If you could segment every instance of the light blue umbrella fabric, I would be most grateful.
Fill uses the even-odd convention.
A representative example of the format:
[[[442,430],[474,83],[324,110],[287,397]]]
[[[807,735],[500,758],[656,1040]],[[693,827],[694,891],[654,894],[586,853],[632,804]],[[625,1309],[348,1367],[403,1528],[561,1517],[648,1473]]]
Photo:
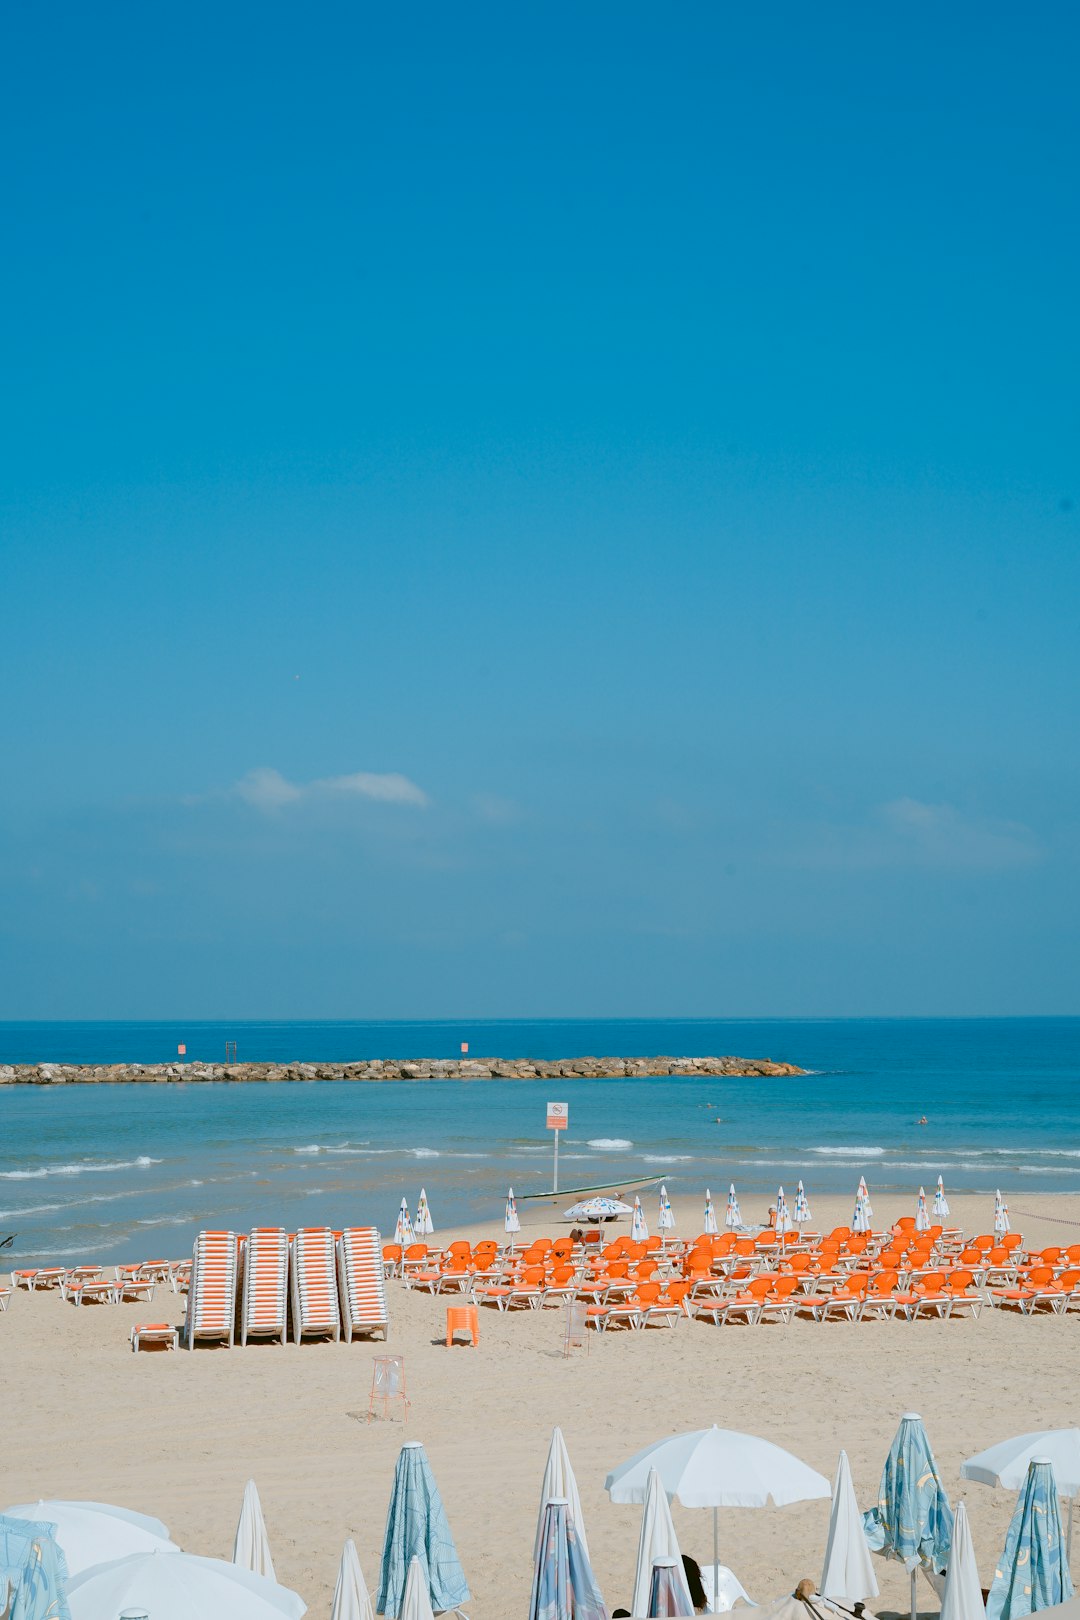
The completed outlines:
[[[411,1558],[418,1558],[426,1576],[433,1609],[446,1611],[468,1601],[470,1594],[456,1550],[440,1494],[422,1444],[407,1441],[399,1454],[387,1517],[376,1610],[383,1615],[396,1618],[403,1600]]]
[[[995,1573],[986,1608],[988,1620],[1011,1620],[1067,1601],[1073,1594],[1060,1515],[1058,1491],[1053,1466],[1047,1461],[1032,1460],[1008,1530],[1004,1551]]]
[[[0,1515],[0,1611],[10,1604],[10,1620],[71,1620],[66,1596],[67,1568],[63,1553],[54,1539],[54,1526],[50,1523],[10,1518]]]
[[[529,1608],[529,1620],[608,1620],[608,1615],[587,1556],[580,1544],[565,1501],[552,1500],[546,1504]]]
[[[902,1561],[910,1572],[922,1565],[940,1575],[948,1566],[953,1528],[953,1516],[921,1418],[909,1413],[902,1419],[884,1466],[877,1506],[863,1514],[864,1533],[871,1550]]]

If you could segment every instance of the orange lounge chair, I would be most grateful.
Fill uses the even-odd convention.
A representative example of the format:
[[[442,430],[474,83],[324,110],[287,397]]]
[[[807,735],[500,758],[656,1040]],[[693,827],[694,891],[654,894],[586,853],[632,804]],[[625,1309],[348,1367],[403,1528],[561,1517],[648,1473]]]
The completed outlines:
[[[225,1340],[231,1348],[234,1340],[236,1310],[238,1241],[235,1232],[205,1231],[199,1233],[194,1246],[184,1332],[187,1347],[190,1351],[198,1338]]]
[[[792,1275],[781,1275],[775,1279],[774,1285],[762,1299],[760,1303],[756,1320],[759,1324],[767,1319],[777,1319],[783,1322],[790,1322],[796,1309],[795,1295],[799,1285],[799,1277]]]
[[[240,1309],[240,1343],[245,1346],[249,1337],[271,1337],[285,1345],[287,1332],[289,1254],[288,1234],[282,1228],[254,1228],[240,1251],[239,1261],[241,1302]]]
[[[945,1289],[948,1274],[941,1270],[930,1270],[921,1274],[909,1291],[902,1296],[908,1320],[913,1322],[921,1315],[934,1315],[941,1317],[947,1313],[949,1302]]]
[[[868,1273],[850,1274],[831,1294],[818,1300],[811,1312],[819,1322],[834,1316],[841,1316],[854,1322],[859,1313],[867,1292],[870,1278]],[[800,1309],[806,1308],[804,1302],[800,1302]]]
[[[338,1289],[346,1343],[355,1337],[380,1333],[384,1339],[388,1336],[389,1313],[384,1279],[380,1262],[380,1235],[375,1227],[358,1228],[344,1228],[336,1240]]]
[[[144,1344],[148,1345],[163,1346],[167,1349],[177,1349],[179,1342],[179,1328],[168,1323],[144,1323],[133,1325],[130,1332],[131,1351],[136,1352],[143,1348]]]
[[[329,1336],[338,1342],[341,1335],[341,1316],[338,1291],[334,1232],[328,1228],[309,1228],[297,1230],[292,1243],[292,1313],[294,1342],[299,1345],[306,1336]]]
[[[972,1291],[973,1281],[972,1273],[965,1269],[957,1269],[949,1274],[944,1289],[947,1299],[946,1317],[950,1318],[955,1314],[961,1314],[966,1311],[976,1319],[981,1313],[984,1301],[980,1293]]]
[[[862,1320],[869,1316],[892,1319],[895,1315],[897,1306],[896,1297],[900,1275],[896,1269],[884,1269],[870,1277],[864,1297],[858,1311],[858,1320]]]

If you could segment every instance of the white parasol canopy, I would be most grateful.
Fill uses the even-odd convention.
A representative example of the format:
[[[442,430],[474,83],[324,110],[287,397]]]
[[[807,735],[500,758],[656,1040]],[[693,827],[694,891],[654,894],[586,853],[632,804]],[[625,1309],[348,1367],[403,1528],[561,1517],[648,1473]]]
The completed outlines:
[[[717,1235],[718,1229],[711,1192],[707,1187],[705,1197],[703,1232],[707,1235]]]
[[[995,1202],[993,1228],[996,1235],[1003,1236],[1009,1233],[1011,1229],[1008,1206],[999,1189],[995,1196]]]
[[[414,1229],[411,1222],[407,1199],[403,1197],[401,1203],[395,1228],[394,1242],[402,1247],[411,1246],[415,1241]]]
[[[730,1229],[738,1228],[743,1225],[740,1209],[733,1182],[729,1188],[725,1221],[726,1226]]]
[[[630,1608],[633,1617],[648,1617],[653,1565],[657,1559],[669,1557],[677,1562],[677,1582],[684,1588],[688,1605],[690,1596],[681,1560],[681,1553],[671,1515],[669,1502],[660,1477],[655,1469],[649,1469],[638,1548],[634,1589]]]
[[[605,1488],[614,1502],[644,1502],[647,1493],[649,1470],[656,1469],[669,1500],[674,1496],[687,1507],[712,1507],[713,1513],[714,1564],[718,1565],[718,1507],[762,1507],[771,1502],[778,1506],[802,1500],[828,1498],[831,1494],[828,1480],[788,1452],[764,1439],[714,1427],[664,1439],[641,1451],[607,1475]]]
[[[417,1213],[414,1228],[415,1235],[419,1238],[433,1235],[434,1228],[426,1193],[426,1189],[422,1187],[420,1193],[417,1205]]]
[[[340,1563],[331,1612],[330,1620],[375,1620],[373,1605],[362,1572],[354,1542],[350,1539],[345,1542]]]
[[[633,1213],[633,1207],[609,1196],[596,1196],[577,1203],[564,1212],[565,1218],[571,1220],[592,1220],[597,1221]]]
[[[662,1232],[673,1229],[675,1225],[675,1220],[666,1186],[661,1184],[659,1199],[658,1229]]]
[[[915,1230],[922,1232],[928,1230],[931,1224],[927,1207],[925,1189],[920,1185],[915,1218]]]
[[[398,1620],[435,1620],[431,1604],[427,1578],[419,1558],[415,1555],[410,1563],[402,1600],[402,1605]]]
[[[847,1608],[878,1596],[879,1592],[855,1494],[847,1454],[841,1449],[834,1484],[828,1537],[819,1591],[823,1597],[835,1600]]]
[[[49,1523],[55,1527],[55,1539],[65,1557],[70,1578],[97,1564],[145,1552],[179,1553],[180,1549],[171,1542],[167,1527],[158,1519],[112,1505],[85,1501],[43,1500],[36,1503],[18,1505],[2,1509],[4,1516]]]
[[[504,1218],[504,1230],[509,1234],[514,1234],[520,1230],[520,1220],[517,1212],[515,1195],[511,1186],[507,1195]]]
[[[190,1554],[151,1552],[96,1565],[69,1582],[68,1595],[72,1620],[114,1620],[125,1608],[148,1613],[155,1620],[189,1620],[196,1615],[203,1620],[281,1620],[300,1620],[307,1607],[297,1593],[226,1561],[197,1557]]]
[[[545,1517],[545,1508],[548,1501],[564,1499],[568,1504],[569,1516],[573,1522],[578,1542],[588,1558],[588,1548],[578,1488],[561,1428],[557,1426],[553,1428],[541,1491],[540,1507],[534,1544],[533,1561],[535,1565],[538,1558]]]
[[[631,1237],[634,1242],[645,1242],[648,1237],[648,1229],[639,1196],[635,1195],[633,1210],[631,1230]]]
[[[1020,1491],[1026,1482],[1030,1462],[1036,1458],[1048,1458],[1052,1463],[1059,1496],[1068,1499],[1068,1553],[1071,1557],[1074,1503],[1080,1492],[1080,1427],[1026,1433],[1000,1443],[967,1459],[961,1466],[961,1477],[992,1486],[1014,1491]]]
[[[937,1180],[937,1189],[933,1205],[933,1212],[936,1217],[947,1217],[950,1211],[944,1188],[943,1178],[940,1174]]]
[[[940,1620],[985,1620],[985,1609],[971,1532],[964,1503],[960,1502],[956,1507],[949,1560],[941,1603]]]
[[[804,1601],[794,1594],[789,1594],[756,1610],[754,1620],[851,1620],[851,1613],[817,1592]],[[863,1609],[863,1620],[876,1620],[869,1610]]]
[[[249,1480],[245,1486],[241,1511],[234,1540],[233,1561],[237,1566],[274,1581],[276,1578],[258,1492],[254,1480]]]

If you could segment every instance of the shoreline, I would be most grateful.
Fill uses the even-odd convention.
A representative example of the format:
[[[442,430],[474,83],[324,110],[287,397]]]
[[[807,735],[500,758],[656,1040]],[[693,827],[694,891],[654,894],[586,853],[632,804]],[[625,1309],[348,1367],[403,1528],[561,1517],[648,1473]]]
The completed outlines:
[[[772,1060],[728,1056],[720,1057],[595,1058],[589,1057],[555,1060],[480,1058],[413,1060],[381,1059],[350,1062],[250,1062],[227,1064],[196,1061],[161,1064],[70,1064],[64,1063],[0,1064],[0,1085],[215,1083],[345,1081],[390,1082],[436,1080],[503,1079],[516,1080],[653,1078],[682,1076],[776,1078],[805,1076],[812,1071]]]

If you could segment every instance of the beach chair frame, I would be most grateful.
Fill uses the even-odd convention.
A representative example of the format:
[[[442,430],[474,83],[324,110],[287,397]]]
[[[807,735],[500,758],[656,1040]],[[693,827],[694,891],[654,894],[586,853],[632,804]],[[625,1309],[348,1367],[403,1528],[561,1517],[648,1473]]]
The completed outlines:
[[[249,1338],[262,1337],[276,1338],[283,1346],[287,1341],[288,1310],[289,1238],[284,1228],[253,1228],[242,1247],[240,1261],[240,1343],[245,1347]]]
[[[371,1336],[380,1332],[384,1340],[388,1337],[389,1315],[382,1260],[382,1245],[379,1230],[373,1227],[344,1229],[336,1242],[337,1274],[341,1315],[346,1343],[351,1343],[354,1336]]]
[[[291,1295],[294,1343],[299,1344],[307,1336],[332,1337],[335,1342],[341,1339],[341,1311],[338,1293],[335,1234],[328,1228],[299,1229],[292,1240]]]

